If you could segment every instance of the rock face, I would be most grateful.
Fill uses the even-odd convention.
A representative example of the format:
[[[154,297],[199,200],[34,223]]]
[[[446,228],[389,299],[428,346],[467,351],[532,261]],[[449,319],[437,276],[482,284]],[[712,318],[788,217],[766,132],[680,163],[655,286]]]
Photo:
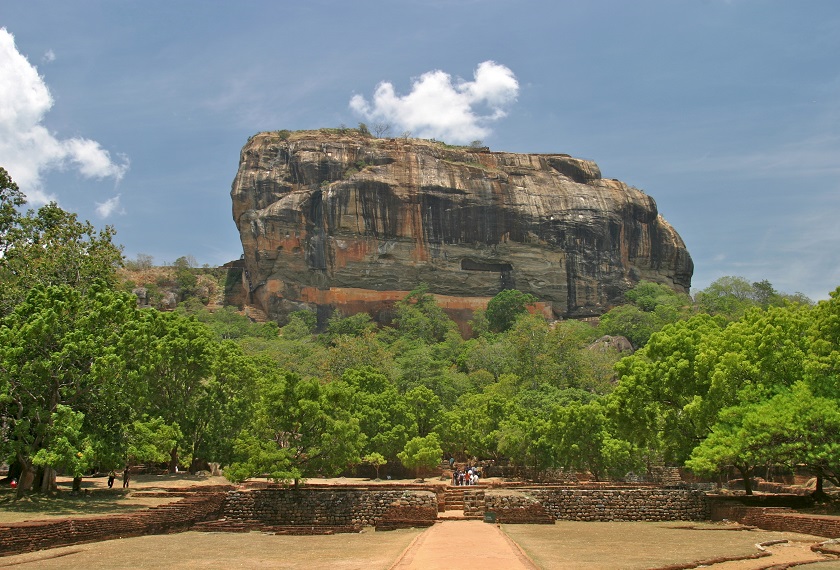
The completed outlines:
[[[451,315],[462,322],[502,289],[513,288],[536,295],[546,316],[557,318],[597,316],[623,301],[623,293],[643,279],[663,283],[685,293],[690,289],[693,263],[679,234],[659,215],[652,197],[619,181],[602,179],[597,164],[561,154],[518,154],[449,146],[439,142],[414,139],[376,139],[352,129],[266,132],[253,136],[242,149],[239,170],[232,186],[233,217],[239,230],[244,252],[243,283],[251,303],[282,322],[287,313],[304,308],[317,308],[321,320],[337,309],[346,315],[366,310],[379,320],[388,322],[393,304],[423,282]]]

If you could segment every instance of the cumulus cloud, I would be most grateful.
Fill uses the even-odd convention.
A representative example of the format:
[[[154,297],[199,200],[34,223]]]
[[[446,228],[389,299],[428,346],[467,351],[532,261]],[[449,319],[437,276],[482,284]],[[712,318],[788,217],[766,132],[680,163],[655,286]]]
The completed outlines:
[[[60,139],[48,130],[42,123],[46,114],[52,107],[54,102],[47,86],[35,67],[17,50],[13,35],[4,28],[0,28],[0,165],[4,166],[31,202],[36,206],[56,198],[44,189],[42,176],[51,169],[75,169],[84,177],[97,179],[110,178],[119,181],[128,169],[129,162],[126,156],[120,156],[117,162],[98,142],[83,138]]]
[[[405,95],[397,94],[392,83],[385,81],[377,86],[370,102],[360,95],[354,95],[350,101],[350,108],[370,121],[381,121],[411,132],[415,136],[426,138],[436,138],[452,142],[466,142],[486,137],[491,132],[487,124],[506,116],[508,107],[517,99],[519,84],[513,72],[505,66],[492,61],[486,61],[479,64],[475,72],[473,81],[452,78],[449,74],[439,70],[430,71],[413,80],[411,91]]]
[[[103,202],[96,202],[96,214],[102,218],[108,218],[114,213],[124,214],[125,210],[121,206],[120,199],[121,201],[121,196],[119,194]]]

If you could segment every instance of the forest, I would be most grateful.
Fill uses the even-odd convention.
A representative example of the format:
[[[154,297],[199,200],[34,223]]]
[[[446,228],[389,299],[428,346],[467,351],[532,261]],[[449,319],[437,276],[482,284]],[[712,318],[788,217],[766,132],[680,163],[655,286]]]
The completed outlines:
[[[295,484],[312,477],[354,473],[360,465],[376,471],[396,465],[419,474],[448,457],[507,465],[522,477],[537,478],[549,469],[589,472],[596,480],[643,478],[653,466],[681,466],[707,478],[736,469],[750,493],[750,477],[769,468],[809,473],[821,483],[840,483],[840,286],[821,302],[776,291],[771,283],[724,276],[691,297],[657,283],[641,282],[626,293],[626,301],[594,322],[570,321],[549,322],[528,310],[536,299],[513,289],[501,291],[471,322],[472,336],[465,339],[422,282],[395,306],[393,323],[378,327],[367,314],[335,315],[319,329],[313,312],[294,312],[285,325],[252,322],[235,307],[212,307],[196,292],[196,283],[223,279],[210,268],[196,268],[184,257],[171,269],[180,294],[174,309],[141,308],[120,270],[149,260],[125,260],[111,227],[99,231],[53,203],[24,213],[25,199],[4,169],[0,170],[0,450],[21,493],[54,489],[56,472],[76,478],[129,465],[163,465],[197,470],[218,463],[232,482],[258,476]]]

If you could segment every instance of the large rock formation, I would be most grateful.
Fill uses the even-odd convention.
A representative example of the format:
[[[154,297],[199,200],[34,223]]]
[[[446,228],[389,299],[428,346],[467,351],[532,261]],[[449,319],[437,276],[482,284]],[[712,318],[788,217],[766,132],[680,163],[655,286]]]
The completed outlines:
[[[596,163],[560,154],[517,154],[446,145],[440,142],[412,139],[376,139],[352,129],[261,133],[252,137],[242,149],[239,170],[232,187],[233,214],[244,249],[243,281],[251,303],[276,320],[300,308],[317,308],[322,319],[338,308],[344,315],[366,310],[381,321],[387,321],[394,302],[424,282],[446,310],[462,322],[503,288],[515,288],[537,296],[546,315],[554,318],[597,316],[623,301],[623,293],[643,279],[663,283],[687,293],[694,266],[681,238],[659,214],[652,197],[619,181],[602,179]]]

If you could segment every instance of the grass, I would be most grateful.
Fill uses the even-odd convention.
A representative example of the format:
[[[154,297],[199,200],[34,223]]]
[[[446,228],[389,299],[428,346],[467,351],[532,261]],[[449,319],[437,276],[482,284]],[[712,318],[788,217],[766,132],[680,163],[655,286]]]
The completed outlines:
[[[15,490],[8,487],[0,487],[0,523],[8,523],[42,519],[50,519],[72,517],[88,517],[124,513],[178,501],[181,497],[146,497],[133,491],[159,491],[174,487],[187,487],[199,484],[229,484],[226,480],[220,477],[198,477],[186,475],[136,475],[132,477],[131,486],[128,490],[122,489],[121,478],[116,480],[113,489],[108,489],[105,477],[84,478],[82,485],[83,494],[75,495],[71,493],[72,480],[68,478],[58,478],[58,492],[50,495],[33,494],[17,499]]]
[[[758,552],[756,544],[776,540],[819,542],[825,539],[792,533],[755,530],[734,530],[742,527],[717,523],[689,522],[575,522],[559,521],[553,525],[502,525],[504,532],[519,545],[538,566],[545,570],[554,570],[570,568],[607,569],[647,569],[713,559],[750,556]]]
[[[0,495],[0,523],[7,523],[71,517],[89,517],[130,512],[179,500],[180,497],[164,498],[150,497],[136,498],[118,491],[111,493],[98,493],[87,496],[83,495],[73,496],[65,493],[56,496],[33,495],[17,500],[12,492],[3,491]]]
[[[189,532],[172,535],[147,536],[65,547],[21,555],[0,558],[0,567],[13,564],[16,570],[37,569],[44,570],[82,568],[86,570],[111,570],[165,567],[191,569],[245,568],[251,569],[274,568],[309,570],[324,568],[335,570],[368,569],[387,569],[421,531],[413,529],[377,532],[367,528],[363,533],[320,536],[276,536],[259,533],[207,533]]]

